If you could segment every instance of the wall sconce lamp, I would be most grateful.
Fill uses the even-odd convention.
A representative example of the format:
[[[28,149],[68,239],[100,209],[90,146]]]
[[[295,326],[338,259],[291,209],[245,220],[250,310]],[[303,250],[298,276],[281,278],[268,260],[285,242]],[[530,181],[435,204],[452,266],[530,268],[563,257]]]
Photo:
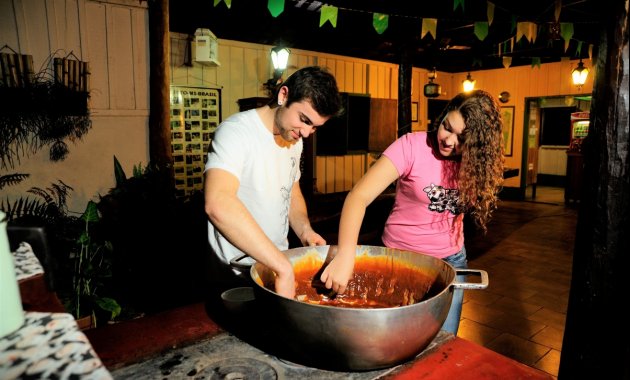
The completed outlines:
[[[282,82],[282,76],[287,67],[289,57],[290,53],[289,49],[285,47],[280,47],[276,46],[271,49],[271,59],[274,70],[273,77],[266,82],[264,86],[269,92],[272,96],[277,85]]]
[[[589,72],[588,68],[584,66],[584,65],[581,58],[580,60],[577,67],[572,71],[572,79],[574,84],[579,88],[581,88],[585,83]]]
[[[435,68],[427,73],[428,80],[429,78],[429,83],[425,84],[424,89],[424,95],[427,97],[431,98],[438,97],[441,93],[441,86],[438,84],[433,82],[437,77],[437,73]]]
[[[469,72],[466,78],[463,82],[463,88],[464,92],[468,92],[472,91],[475,87],[476,80],[473,80],[471,76],[470,72]]]

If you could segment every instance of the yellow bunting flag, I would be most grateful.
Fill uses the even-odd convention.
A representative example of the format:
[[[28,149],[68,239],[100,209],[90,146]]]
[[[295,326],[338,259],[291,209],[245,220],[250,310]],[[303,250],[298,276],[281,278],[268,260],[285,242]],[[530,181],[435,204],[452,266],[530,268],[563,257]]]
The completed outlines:
[[[428,33],[432,35],[433,39],[435,39],[436,38],[437,20],[436,18],[423,18],[422,21],[422,25],[421,38],[425,38],[423,37]]]
[[[489,1],[487,3],[487,14],[488,24],[491,25],[493,21],[495,9],[495,4]]]
[[[281,14],[284,10],[284,0],[268,0],[268,9],[271,15],[275,18]]]
[[[488,22],[475,22],[474,25],[474,33],[477,38],[482,41],[487,37],[488,33],[488,26],[489,28]]]
[[[320,10],[320,21],[319,25],[320,27],[325,23],[328,21],[336,29],[338,13],[338,8],[334,6],[327,5],[323,5]]]
[[[373,15],[373,26],[376,31],[378,34],[382,34],[388,27],[388,21],[389,17],[387,14],[375,13]]]
[[[519,41],[523,36],[531,43],[535,42],[537,34],[537,25],[532,22],[517,22],[517,29],[516,40]]]
[[[502,61],[504,68],[509,68],[511,65],[512,61],[512,57],[508,56],[503,56],[502,59]]]
[[[592,59],[593,44],[589,44],[588,53],[589,59]]]
[[[569,47],[569,43],[574,33],[574,28],[573,23],[560,23],[561,35],[565,42],[565,53]]]
[[[541,58],[539,57],[532,57],[532,61],[531,66],[532,68],[536,66],[540,69],[541,65]]]
[[[453,10],[455,10],[457,9],[460,4],[463,12],[464,10],[464,0],[454,0]]]
[[[554,13],[555,21],[558,22],[559,20],[560,15],[562,7],[562,0],[555,0],[555,8]]]

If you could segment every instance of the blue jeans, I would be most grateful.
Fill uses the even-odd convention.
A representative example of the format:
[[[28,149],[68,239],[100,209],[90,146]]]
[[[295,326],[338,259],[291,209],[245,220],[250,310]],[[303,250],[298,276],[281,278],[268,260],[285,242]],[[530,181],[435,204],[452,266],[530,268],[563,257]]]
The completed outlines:
[[[464,292],[464,289],[456,288],[454,290],[450,309],[446,319],[442,327],[442,329],[457,335],[459,325],[461,316]],[[446,262],[457,269],[468,269],[465,246],[464,245],[460,251],[443,259]],[[466,275],[459,275],[455,277],[457,281],[462,282],[466,281]]]

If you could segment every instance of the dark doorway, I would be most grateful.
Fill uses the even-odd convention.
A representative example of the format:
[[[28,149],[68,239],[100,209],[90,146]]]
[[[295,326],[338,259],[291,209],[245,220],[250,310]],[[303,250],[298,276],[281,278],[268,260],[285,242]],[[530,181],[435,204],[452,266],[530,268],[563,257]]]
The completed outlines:
[[[572,112],[576,112],[577,107],[574,106],[570,107],[541,108],[541,118],[540,145],[564,145],[568,146],[570,141],[571,115]]]

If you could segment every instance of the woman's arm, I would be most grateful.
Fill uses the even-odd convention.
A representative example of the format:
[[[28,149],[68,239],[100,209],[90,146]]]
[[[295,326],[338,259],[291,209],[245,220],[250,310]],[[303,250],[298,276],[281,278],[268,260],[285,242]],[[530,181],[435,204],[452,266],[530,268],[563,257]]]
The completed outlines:
[[[323,272],[320,279],[330,289],[340,294],[344,293],[352,274],[357,243],[361,227],[367,206],[393,182],[399,177],[398,172],[391,160],[385,156],[381,156],[358,182],[348,194],[344,202],[340,220],[337,254],[334,259]]]

